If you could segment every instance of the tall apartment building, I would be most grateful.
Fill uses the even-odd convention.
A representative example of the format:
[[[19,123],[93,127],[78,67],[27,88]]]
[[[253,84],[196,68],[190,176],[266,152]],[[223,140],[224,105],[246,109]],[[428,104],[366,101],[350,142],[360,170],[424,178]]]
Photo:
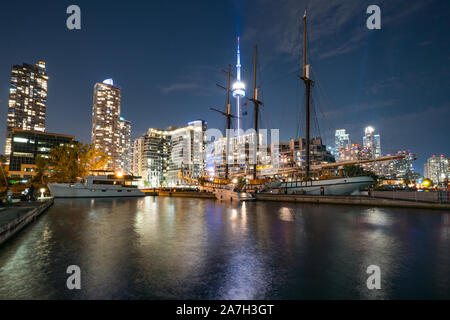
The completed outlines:
[[[341,149],[346,148],[350,148],[350,141],[349,134],[347,134],[345,129],[340,129],[335,131],[335,145],[334,152],[333,154],[336,160],[336,161],[340,160],[339,155]]]
[[[186,127],[176,128],[171,126],[165,130],[151,128],[142,136],[134,140],[133,145],[133,174],[137,176],[141,176],[141,185],[148,187],[171,186],[183,185],[185,183],[180,176],[180,170],[186,175],[195,178],[201,177],[204,173],[205,169],[205,160],[206,122],[202,120],[189,122]]]
[[[311,164],[317,164],[324,163],[335,162],[334,156],[328,151],[326,147],[323,143],[321,137],[311,138],[310,145],[310,160]],[[293,154],[293,160],[296,166],[305,166],[306,162],[306,139],[302,138],[296,138],[290,140],[290,147]]]
[[[127,174],[131,174],[132,160],[131,136],[131,122],[126,120],[121,116],[119,122],[120,141],[119,146],[120,146],[119,157],[119,167]]]
[[[201,177],[203,175],[206,168],[206,158],[205,154],[206,150],[206,122],[202,120],[190,121],[187,126],[174,129],[169,131],[170,137],[170,150],[171,154],[167,172],[167,180],[170,185],[179,185],[185,182],[179,177],[180,169],[186,175],[195,178]]]
[[[449,181],[448,170],[449,164],[449,160],[443,155],[438,156],[434,155],[430,158],[429,158],[425,164],[424,173],[425,178],[431,179],[435,184],[443,184]]]
[[[249,176],[253,174],[254,164],[255,148],[257,147],[258,154],[257,165],[267,164],[269,157],[265,157],[261,153],[261,151],[268,147],[263,144],[263,136],[258,133],[258,143],[256,143],[256,133],[250,133],[248,134],[243,134],[229,138],[228,160],[229,164],[228,168],[230,177],[236,174],[243,174]],[[225,163],[227,138],[224,138],[214,141],[209,149],[211,153],[208,157],[210,160],[208,173],[216,178],[225,178],[226,162]],[[266,150],[265,154],[271,154]]]
[[[141,185],[147,187],[157,187],[167,185],[166,176],[170,153],[170,138],[169,131],[149,128],[147,132],[142,136],[134,140],[133,149],[133,174],[141,177]]]
[[[411,152],[403,150],[399,150],[395,155],[403,154],[408,156],[400,159],[395,159],[388,161],[382,162],[381,165],[380,172],[375,172],[379,175],[389,179],[414,179],[415,176],[417,176],[413,164],[413,156],[414,156]],[[388,154],[389,157],[391,154]]]
[[[46,70],[46,63],[43,61],[39,61],[34,65],[25,63],[22,65],[14,65],[11,71],[9,95],[7,121],[7,127],[5,149],[5,155],[8,161],[11,154],[11,144],[13,129],[18,129],[41,132],[45,131],[45,122],[47,99],[48,77]]]
[[[365,128],[365,134],[363,138],[363,147],[369,151],[371,159],[375,159],[381,157],[381,146],[380,135],[374,133],[374,128],[369,126]]]
[[[128,167],[131,160],[126,160],[127,156],[123,154],[124,150],[130,150],[131,144],[130,139],[131,127],[131,123],[120,117],[121,109],[121,89],[113,84],[113,79],[108,79],[100,83],[96,83],[94,87],[92,122],[92,144],[111,158],[107,166],[107,170],[121,170],[126,171],[130,169]]]
[[[339,153],[338,157],[339,161],[356,161],[362,159],[362,150],[360,145],[358,144],[351,144],[351,146],[347,146],[339,148]]]

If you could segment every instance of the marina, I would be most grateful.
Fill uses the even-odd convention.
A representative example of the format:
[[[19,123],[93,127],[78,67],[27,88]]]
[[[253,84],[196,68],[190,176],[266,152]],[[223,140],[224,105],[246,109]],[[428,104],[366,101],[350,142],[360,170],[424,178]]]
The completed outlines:
[[[54,205],[34,223],[0,247],[0,299],[446,299],[450,298],[449,258],[450,246],[450,213],[445,211],[337,205],[260,201],[234,203],[205,199],[148,196],[144,198],[55,199]],[[382,270],[382,290],[368,290],[366,286],[366,268],[374,263]],[[82,272],[82,290],[66,290],[67,270],[68,265],[78,265]]]
[[[347,315],[365,315],[342,304],[321,308],[316,301],[345,300],[450,300],[450,102],[450,43],[448,39],[450,3],[396,0],[372,4],[356,1],[231,1],[169,2],[87,1],[70,5],[26,1],[5,2],[1,23],[7,50],[0,51],[0,107],[4,109],[0,161],[0,300],[114,300],[100,312],[126,307],[127,315],[141,307],[145,315],[163,314],[163,318],[208,318],[239,317],[287,319],[305,314],[307,302],[313,301],[312,312],[323,315],[325,309],[336,317],[338,307]],[[44,311],[28,308],[35,315],[51,310],[44,304]],[[13,303],[11,311],[22,310]]]

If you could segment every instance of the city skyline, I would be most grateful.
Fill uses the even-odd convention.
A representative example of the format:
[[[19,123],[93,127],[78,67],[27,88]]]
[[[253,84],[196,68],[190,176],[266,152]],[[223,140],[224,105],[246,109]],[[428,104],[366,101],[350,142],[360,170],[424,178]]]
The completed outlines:
[[[255,36],[251,16],[241,17],[234,12],[246,12],[251,3],[246,1],[240,7],[232,1],[226,3],[204,4],[205,11],[223,10],[226,14],[216,20],[217,30],[202,29],[209,21],[190,23],[188,30],[178,30],[173,18],[185,8],[195,18],[199,14],[181,4],[171,16],[164,4],[147,13],[163,26],[175,23],[162,38],[150,26],[152,19],[142,19],[140,23],[124,25],[123,17],[130,22],[137,12],[120,13],[121,4],[113,4],[107,15],[98,4],[79,3],[83,14],[81,31],[70,31],[64,27],[66,4],[45,4],[38,8],[33,4],[28,5],[42,12],[47,21],[41,24],[49,39],[40,40],[42,47],[34,50],[36,38],[24,43],[20,41],[34,19],[5,36],[11,44],[7,51],[1,53],[0,76],[0,114],[5,120],[7,110],[9,77],[12,65],[35,62],[40,59],[46,61],[49,80],[46,127],[48,131],[74,135],[76,139],[85,142],[90,142],[90,121],[85,120],[92,107],[92,86],[111,77],[122,87],[124,117],[133,123],[132,138],[138,137],[151,127],[163,129],[171,125],[182,126],[188,121],[205,118],[209,127],[224,129],[223,118],[208,111],[209,107],[223,107],[225,100],[223,91],[214,87],[216,82],[223,83],[226,79],[220,70],[235,60],[236,35],[241,35],[241,52],[244,68],[242,77],[247,87],[252,85],[252,46],[258,42],[260,50],[261,85],[265,104],[262,127],[281,128],[280,140],[284,141],[304,135],[297,120],[301,111],[301,88],[295,77],[299,56],[295,51],[300,44],[299,39],[293,38],[286,46],[295,46],[292,52],[283,52],[284,46],[272,51],[262,31]],[[449,52],[447,43],[436,43],[448,25],[440,13],[449,5],[435,0],[432,5],[416,4],[410,7],[405,4],[404,14],[397,17],[402,23],[396,21],[391,5],[384,3],[384,28],[393,31],[394,36],[382,29],[378,34],[362,29],[364,39],[340,53],[328,48],[312,33],[310,41],[314,59],[312,64],[320,84],[317,90],[324,90],[329,98],[320,103],[318,115],[325,114],[327,119],[319,119],[322,136],[326,145],[333,145],[334,129],[345,128],[351,136],[359,137],[366,126],[372,125],[383,135],[383,154],[407,149],[419,154],[418,171],[423,173],[422,165],[432,154],[450,154],[446,141],[449,131],[446,121],[450,109],[444,93],[450,83],[445,56]],[[406,62],[390,56],[387,65],[379,66],[377,55],[387,55],[382,44],[389,46],[396,39],[403,39],[397,51],[414,50],[414,56]],[[427,77],[426,70],[436,70],[435,64],[440,63],[441,74],[433,74],[433,78],[438,77],[442,85],[437,87],[420,79],[413,79],[408,70],[416,67],[419,62],[423,63],[420,70]],[[358,6],[354,6],[349,15],[357,20],[352,22],[348,16],[338,30],[338,38],[343,44],[348,42],[341,34],[355,29],[366,17],[363,10],[357,16]],[[431,34],[420,29],[416,18],[421,13],[427,19],[433,19]],[[129,40],[122,37],[117,48],[107,41],[115,30],[123,35],[131,35]],[[186,53],[191,62],[189,66],[177,58],[178,47],[188,45],[189,49]],[[106,37],[97,44],[98,52],[84,49],[93,44],[96,33]],[[314,5],[310,5],[311,25],[320,27]],[[285,26],[293,26],[294,34],[300,31],[300,13],[296,22],[287,21]],[[8,23],[14,16],[14,4],[6,4],[12,7],[1,23]],[[148,33],[149,44],[136,41],[141,32]],[[2,121],[0,131],[3,148],[6,121]],[[65,50],[49,43],[50,39],[65,44]],[[45,10],[47,6],[61,7],[61,15],[57,17],[58,10]],[[252,111],[243,120],[245,128],[249,126]],[[296,12],[305,7],[305,3],[295,4]],[[415,38],[424,38],[426,33],[430,40],[417,42]],[[275,30],[281,27],[272,21],[268,22]],[[155,10],[160,13],[161,19],[153,16]],[[375,72],[377,68],[384,69],[385,73]],[[186,38],[198,31],[198,36]],[[279,12],[287,14],[280,5]],[[124,50],[128,46],[137,50]],[[217,39],[211,39],[214,31]],[[331,25],[337,21],[331,18]],[[343,14],[338,9],[336,15]],[[361,62],[361,52],[365,60]]]

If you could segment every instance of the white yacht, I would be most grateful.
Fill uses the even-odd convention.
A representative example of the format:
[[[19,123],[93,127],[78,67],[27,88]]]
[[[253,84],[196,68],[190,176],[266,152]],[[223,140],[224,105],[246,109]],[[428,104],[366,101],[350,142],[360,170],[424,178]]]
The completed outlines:
[[[137,186],[132,184],[132,179],[123,177],[124,178],[119,178],[114,175],[91,175],[75,183],[49,183],[48,187],[52,196],[56,198],[83,198],[112,197],[141,197],[145,196],[145,193],[138,189]]]

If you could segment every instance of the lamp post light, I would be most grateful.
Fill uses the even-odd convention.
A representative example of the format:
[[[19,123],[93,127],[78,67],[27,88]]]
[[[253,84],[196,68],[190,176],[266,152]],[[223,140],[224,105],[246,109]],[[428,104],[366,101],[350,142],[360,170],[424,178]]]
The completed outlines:
[[[41,198],[44,198],[44,194],[46,189],[45,188],[41,188],[40,190],[41,194]]]

